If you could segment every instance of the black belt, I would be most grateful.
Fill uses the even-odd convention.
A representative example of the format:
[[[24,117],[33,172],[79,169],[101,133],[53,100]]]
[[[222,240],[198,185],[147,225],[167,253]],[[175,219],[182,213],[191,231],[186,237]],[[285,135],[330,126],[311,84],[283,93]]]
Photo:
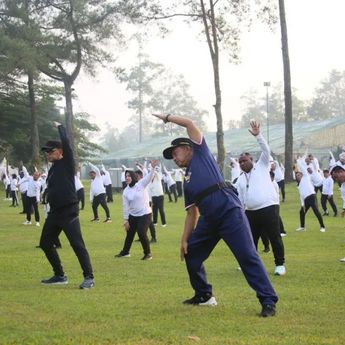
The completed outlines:
[[[237,192],[234,186],[229,182],[227,182],[223,181],[209,187],[197,194],[195,198],[195,205],[198,206],[202,200],[203,199],[210,194],[222,189],[226,188],[230,189],[235,193],[237,194]]]

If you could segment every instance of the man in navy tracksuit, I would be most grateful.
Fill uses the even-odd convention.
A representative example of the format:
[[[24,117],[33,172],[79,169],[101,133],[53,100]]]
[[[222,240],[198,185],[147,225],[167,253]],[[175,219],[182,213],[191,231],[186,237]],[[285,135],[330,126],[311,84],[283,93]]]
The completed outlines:
[[[186,128],[189,138],[178,138],[172,141],[171,146],[163,150],[163,156],[167,159],[173,159],[179,167],[186,167],[184,188],[185,198],[185,207],[187,212],[184,230],[181,241],[181,260],[185,259],[191,284],[195,292],[195,296],[185,301],[184,304],[217,306],[216,300],[212,293],[212,285],[207,282],[206,273],[203,263],[209,256],[220,239],[224,240],[235,256],[250,286],[255,290],[262,307],[260,315],[264,317],[275,315],[275,306],[278,298],[270,282],[266,271],[261,260],[258,255],[254,245],[248,221],[240,202],[234,191],[226,184],[217,164],[208,148],[201,132],[190,119],[175,115],[153,115],[165,122],[171,122]]]
[[[50,209],[42,231],[40,242],[40,247],[44,252],[53,269],[55,275],[50,278],[42,280],[42,284],[48,285],[59,284],[67,284],[68,280],[64,273],[59,256],[55,247],[54,242],[62,230],[63,230],[71,245],[78,259],[83,271],[84,280],[80,286],[81,290],[94,287],[93,273],[89,255],[82,237],[80,226],[78,200],[75,185],[75,163],[72,150],[67,137],[65,128],[60,124],[56,122],[54,124],[58,129],[61,141],[48,141],[42,149],[46,154],[48,160],[52,165],[48,173],[47,180],[47,201],[50,205]]]

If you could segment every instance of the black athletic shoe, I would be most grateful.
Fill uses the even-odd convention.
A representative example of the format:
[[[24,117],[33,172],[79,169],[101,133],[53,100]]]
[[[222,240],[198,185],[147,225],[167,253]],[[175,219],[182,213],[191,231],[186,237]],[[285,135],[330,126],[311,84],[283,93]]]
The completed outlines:
[[[156,243],[157,242],[156,238],[152,238],[150,241],[150,243]]]
[[[276,310],[275,305],[271,304],[265,304],[263,305],[262,306],[262,310],[260,314],[260,316],[265,317],[275,316],[276,312]]]
[[[99,222],[99,218],[95,218],[90,221],[92,222]]]
[[[209,306],[216,306],[217,304],[216,298],[211,295],[213,294],[207,294],[203,295],[196,295],[193,297],[182,302],[186,305],[190,305]]]
[[[67,276],[57,276],[55,275],[51,277],[52,278],[42,280],[41,283],[47,285],[64,285],[68,284],[68,281]]]
[[[325,212],[321,215],[324,216],[329,216],[329,215],[328,211],[323,211]]]
[[[129,258],[130,256],[130,254],[129,253],[125,253],[121,252],[113,257],[118,258]]]
[[[150,254],[145,254],[142,258],[141,260],[147,261],[152,260],[152,255]]]
[[[112,221],[110,217],[107,218],[102,222],[107,223],[111,223]]]
[[[270,252],[270,248],[269,247],[265,247],[267,248],[264,248],[263,252],[265,253],[269,253]]]

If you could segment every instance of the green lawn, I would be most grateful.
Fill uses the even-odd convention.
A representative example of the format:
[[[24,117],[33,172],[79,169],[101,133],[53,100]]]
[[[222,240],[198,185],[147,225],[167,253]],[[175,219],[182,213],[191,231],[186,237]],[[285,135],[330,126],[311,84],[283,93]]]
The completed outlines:
[[[307,232],[296,234],[295,229],[298,225],[299,199],[295,185],[289,185],[287,189],[287,202],[281,206],[281,212],[288,234],[285,240],[287,276],[281,277],[273,276],[273,258],[271,253],[261,255],[280,298],[277,308],[277,317],[264,319],[257,316],[260,307],[254,293],[244,279],[233,256],[224,244],[220,243],[206,263],[208,277],[214,288],[214,293],[219,304],[214,308],[184,306],[180,302],[193,295],[184,264],[179,261],[179,241],[184,219],[183,202],[166,204],[168,228],[157,227],[158,243],[152,245],[153,261],[141,262],[142,252],[140,244],[134,242],[129,259],[114,259],[114,255],[121,250],[124,237],[121,196],[115,195],[115,203],[110,206],[113,224],[90,224],[91,208],[89,203],[81,215],[83,234],[93,263],[96,285],[94,289],[87,291],[77,289],[83,277],[78,262],[64,235],[60,235],[63,247],[59,252],[70,284],[64,286],[41,286],[40,280],[51,276],[51,269],[41,250],[35,248],[39,240],[41,228],[21,225],[25,218],[17,213],[21,210],[9,206],[10,202],[3,200],[4,192],[0,190],[0,344],[136,344],[145,345],[186,344],[197,343],[201,344],[296,345],[345,344],[345,266],[338,259],[345,256],[345,219],[329,217],[325,219],[327,233],[320,233],[315,217],[308,213],[306,222]],[[341,205],[337,189],[337,204]],[[99,216],[105,216],[101,208]]]

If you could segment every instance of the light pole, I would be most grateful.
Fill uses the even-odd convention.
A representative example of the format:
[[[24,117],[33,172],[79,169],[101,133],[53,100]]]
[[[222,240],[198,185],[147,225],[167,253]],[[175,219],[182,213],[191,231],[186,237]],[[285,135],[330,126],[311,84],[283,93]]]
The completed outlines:
[[[270,86],[270,82],[264,82],[264,86],[266,87],[266,104],[267,120],[267,141],[269,145],[269,96],[268,89]]]

